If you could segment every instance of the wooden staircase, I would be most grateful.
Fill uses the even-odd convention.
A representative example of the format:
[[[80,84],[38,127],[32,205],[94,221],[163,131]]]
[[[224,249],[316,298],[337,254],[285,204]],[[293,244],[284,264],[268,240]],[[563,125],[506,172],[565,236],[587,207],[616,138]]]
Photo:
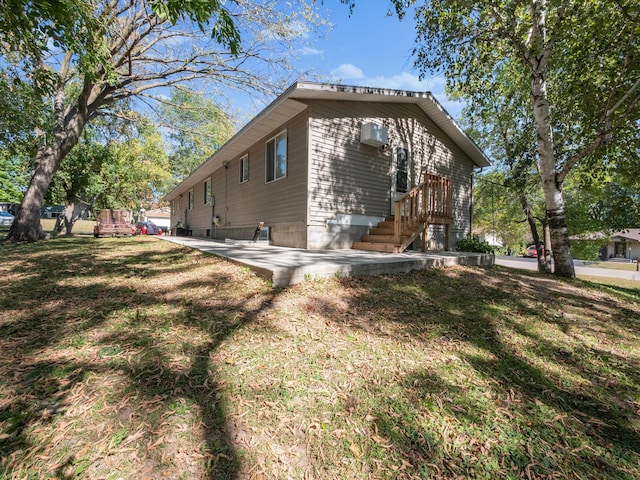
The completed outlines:
[[[397,243],[394,233],[394,228],[395,220],[394,216],[387,216],[384,221],[379,222],[377,226],[370,229],[368,234],[363,236],[360,242],[354,242],[352,248],[360,250],[375,251],[390,253],[399,253],[405,250],[413,241],[422,230],[417,229],[416,235],[406,234],[401,236]]]
[[[451,183],[449,179],[425,173],[423,182],[394,203],[395,215],[387,217],[375,227],[370,229],[368,234],[352,245],[353,249],[391,253],[400,253],[407,249],[422,232],[422,251],[426,248],[427,227],[431,224],[445,225],[445,249],[449,251],[449,228],[452,221],[452,210]]]

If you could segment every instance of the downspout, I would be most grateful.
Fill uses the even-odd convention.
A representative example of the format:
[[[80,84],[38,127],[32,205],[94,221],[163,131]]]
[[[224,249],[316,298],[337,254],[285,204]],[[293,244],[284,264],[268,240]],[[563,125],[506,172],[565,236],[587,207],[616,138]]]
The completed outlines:
[[[226,162],[223,162],[223,166],[225,171],[225,184],[224,205],[224,225],[227,226],[228,224],[228,202],[227,204],[228,198],[228,162],[224,161]]]

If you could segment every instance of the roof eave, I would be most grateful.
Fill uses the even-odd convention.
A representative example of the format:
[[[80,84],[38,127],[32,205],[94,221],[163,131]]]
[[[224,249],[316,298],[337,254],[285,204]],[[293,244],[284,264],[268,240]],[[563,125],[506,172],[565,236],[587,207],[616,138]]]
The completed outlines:
[[[258,140],[268,133],[263,133],[270,128],[278,128],[268,121],[279,118],[283,123],[304,110],[308,105],[297,100],[320,98],[325,99],[409,103],[416,103],[436,124],[447,135],[459,146],[477,167],[487,167],[491,165],[490,161],[478,146],[463,130],[431,93],[344,85],[309,82],[296,82],[285,91],[243,127],[227,142],[162,199],[166,201],[170,201],[192,188],[203,178],[202,171],[213,172],[249,148],[252,142],[247,142],[247,136]]]

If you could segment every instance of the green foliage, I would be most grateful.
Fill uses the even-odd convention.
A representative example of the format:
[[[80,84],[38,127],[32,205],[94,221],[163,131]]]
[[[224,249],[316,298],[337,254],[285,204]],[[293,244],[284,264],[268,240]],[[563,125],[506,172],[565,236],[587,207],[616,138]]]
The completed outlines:
[[[20,155],[11,155],[9,151],[2,149],[0,152],[0,202],[8,202],[19,203],[21,200],[28,181],[28,159]]]
[[[157,205],[159,198],[166,190],[170,182],[171,177],[164,143],[157,127],[146,119],[141,119],[133,130],[124,138],[118,141],[112,141],[109,147],[111,151],[110,161],[103,163],[101,169],[91,177],[90,186],[87,190],[87,197],[91,199],[96,209],[109,208],[119,208],[136,209],[142,206],[147,207]]]
[[[640,226],[640,181],[634,179],[634,175],[629,175],[614,164],[595,172],[588,168],[577,169],[572,176],[568,178],[565,193],[567,204],[568,225],[572,234],[580,234],[601,231],[613,231]],[[618,160],[610,157],[609,161],[616,164]]]
[[[34,132],[36,128],[45,129],[50,117],[46,108],[43,109],[43,105],[35,90],[34,85],[17,78],[12,78],[12,73],[6,64],[4,69],[0,67],[0,146],[13,154],[21,154],[33,149],[34,143]]]
[[[531,237],[519,197],[520,193],[518,189],[513,187],[507,172],[496,169],[482,175],[475,176],[473,195],[473,233],[477,235],[492,236],[495,232],[495,238],[501,240],[504,245],[513,247],[513,246],[526,243]],[[544,208],[540,205],[541,199],[536,205],[536,213],[543,216]]]
[[[156,15],[162,20],[166,19],[175,24],[181,21],[187,20],[197,24],[202,32],[211,27],[211,36],[215,41],[228,48],[234,54],[239,54],[241,46],[241,36],[233,17],[233,13],[229,9],[224,1],[216,0],[151,0],[151,5]],[[233,5],[239,3],[233,0],[228,4]]]
[[[114,152],[110,145],[99,143],[91,139],[89,134],[85,134],[84,139],[78,143],[64,159],[53,180],[47,194],[48,202],[53,204],[74,203],[80,199],[89,200],[87,193],[96,177],[100,172],[104,165],[114,161]]]
[[[163,105],[161,122],[169,131],[169,137],[172,147],[172,151],[169,157],[170,168],[174,177],[179,180],[183,179],[193,172],[203,161],[214,153],[223,144],[230,138],[233,132],[233,123],[226,113],[212,101],[196,93],[177,88],[172,90],[170,99]]]
[[[583,260],[595,261],[600,258],[600,249],[606,245],[606,240],[572,240],[571,246],[575,258]]]
[[[471,236],[465,239],[461,239],[456,242],[455,247],[456,251],[471,252],[490,254],[495,253],[491,245],[485,241],[479,239],[478,237]]]

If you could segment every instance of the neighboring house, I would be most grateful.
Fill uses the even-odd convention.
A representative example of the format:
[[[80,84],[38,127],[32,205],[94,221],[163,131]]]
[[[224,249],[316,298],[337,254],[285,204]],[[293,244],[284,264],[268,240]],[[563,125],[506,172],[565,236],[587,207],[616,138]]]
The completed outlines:
[[[51,219],[56,218],[62,215],[64,211],[64,206],[60,205],[52,205],[48,206],[41,206],[41,219]]]
[[[142,216],[142,221],[148,221],[152,222],[156,225],[164,229],[162,230],[169,229],[170,225],[171,211],[170,207],[165,207],[157,209],[146,210]]]
[[[602,241],[602,247],[600,251],[600,256],[602,260],[613,259],[624,259],[633,260],[640,257],[640,228],[631,228],[611,233],[603,232],[596,232],[586,235],[576,235],[569,238],[573,241]]]
[[[54,205],[50,206],[41,206],[41,219],[56,219],[64,215],[65,206],[61,205]],[[91,204],[81,201],[77,201],[74,205],[73,216],[77,216],[77,220],[87,220],[91,214]]]
[[[636,258],[640,258],[640,228],[631,228],[611,234],[607,247],[607,258],[625,258],[631,260]]]
[[[401,252],[421,234],[430,249],[447,249],[458,239],[466,237],[471,232],[472,174],[475,169],[489,166],[488,159],[431,95],[426,93],[305,82],[294,84],[260,113],[163,199],[171,201],[171,227],[183,233],[220,239],[251,239],[259,223],[263,221],[272,245],[313,249],[339,249],[352,247]],[[385,217],[395,214],[394,220],[385,221]]]

